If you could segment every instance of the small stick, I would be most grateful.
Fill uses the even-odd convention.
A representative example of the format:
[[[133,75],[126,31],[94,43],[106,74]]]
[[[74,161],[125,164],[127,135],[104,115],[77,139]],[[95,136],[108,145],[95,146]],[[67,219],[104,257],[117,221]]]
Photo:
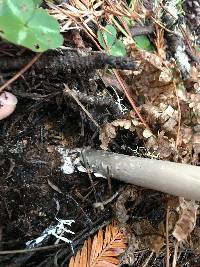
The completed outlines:
[[[96,122],[92,116],[86,109],[79,100],[76,96],[69,88],[67,84],[64,84],[65,87],[64,92],[68,94],[72,97],[74,98],[74,99],[81,108],[90,119],[96,126],[98,128],[100,128],[99,124]]]
[[[179,145],[180,136],[181,120],[182,114],[181,116],[181,111],[179,97],[178,95],[175,81],[173,81],[174,89],[177,101],[178,111],[178,123],[177,134],[175,146],[176,148],[176,150]]]
[[[36,247],[31,249],[26,249],[12,250],[8,250],[0,251],[0,255],[16,254],[27,253],[41,251],[47,250],[56,249],[64,247],[65,249],[66,245],[65,243],[63,244],[53,245],[40,247]]]
[[[177,255],[178,251],[179,243],[178,241],[174,241],[174,254],[173,258],[172,267],[176,267],[177,259]]]
[[[0,92],[4,90],[4,89],[10,85],[16,80],[31,67],[38,59],[41,55],[41,53],[37,54],[36,54],[30,62],[26,64],[23,68],[10,79],[4,84],[0,87]]]
[[[169,241],[169,209],[170,209],[169,205],[167,205],[166,216],[166,267],[170,267],[169,260],[170,260],[170,256]]]
[[[138,109],[136,106],[135,102],[134,101],[130,95],[129,96],[128,89],[127,90],[126,86],[120,76],[117,70],[113,70],[113,74],[114,73],[116,77],[118,82],[122,88],[126,96],[126,97],[134,110],[141,121],[146,128],[146,129],[150,129],[146,122],[143,118]]]

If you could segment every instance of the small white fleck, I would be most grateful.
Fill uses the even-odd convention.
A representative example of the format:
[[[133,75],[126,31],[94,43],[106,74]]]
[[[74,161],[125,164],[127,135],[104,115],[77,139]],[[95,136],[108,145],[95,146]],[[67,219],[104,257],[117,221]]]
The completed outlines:
[[[103,178],[107,178],[105,176],[99,173],[94,173],[95,177]]]
[[[77,166],[78,171],[86,173],[87,172],[86,167],[85,169],[82,165],[78,165],[80,166]]]

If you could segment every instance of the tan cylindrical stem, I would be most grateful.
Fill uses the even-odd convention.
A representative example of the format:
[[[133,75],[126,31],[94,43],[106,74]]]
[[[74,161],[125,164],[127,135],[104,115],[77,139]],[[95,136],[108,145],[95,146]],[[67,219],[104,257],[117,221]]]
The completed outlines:
[[[184,164],[152,159],[129,156],[103,151],[99,151],[88,149],[83,149],[81,157],[82,161],[86,161],[90,167],[91,170],[98,172],[106,176],[108,175],[108,169],[109,171],[109,176],[128,183],[152,189],[160,191],[174,195],[179,196],[185,197],[187,199],[200,200],[200,167]]]

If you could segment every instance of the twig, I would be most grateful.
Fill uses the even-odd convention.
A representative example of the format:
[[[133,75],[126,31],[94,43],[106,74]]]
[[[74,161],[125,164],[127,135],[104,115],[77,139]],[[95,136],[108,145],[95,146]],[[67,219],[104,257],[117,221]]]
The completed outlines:
[[[99,202],[93,203],[93,207],[96,208],[101,208],[99,209],[104,210],[104,206],[108,204],[114,200],[119,194],[117,191],[114,195],[113,195],[108,199],[101,202]]]
[[[194,54],[195,53],[191,50],[193,49],[190,49],[190,48],[186,46],[185,50],[188,55],[191,59],[192,60],[200,64],[200,57]]]
[[[9,80],[3,85],[0,88],[0,92],[2,91],[12,83],[16,80],[25,72],[36,62],[41,55],[41,53],[37,54],[36,54],[32,60],[28,63],[17,73]]]
[[[154,28],[152,25],[150,26],[135,26],[130,28],[130,32],[132,36],[132,37],[142,35],[146,35],[153,34],[155,29]]]
[[[174,241],[174,254],[173,258],[172,267],[176,267],[177,259],[177,255],[178,251],[179,243],[178,241]]]
[[[135,104],[134,101],[130,95],[129,96],[128,89],[127,90],[126,86],[120,76],[117,70],[113,70],[114,73],[116,77],[124,92],[129,102],[139,118],[146,128],[147,129],[149,129],[149,127],[143,118]]]
[[[160,4],[165,11],[166,13],[164,17],[163,15],[163,21],[167,24],[169,25],[170,30],[176,31],[176,36],[173,32],[173,34],[166,33],[166,39],[169,47],[173,55],[180,70],[183,79],[187,79],[189,77],[190,71],[191,65],[190,67],[189,59],[186,53],[184,41],[182,37],[185,33],[182,26],[177,27],[177,23],[179,15],[178,14],[178,9],[175,5],[174,8],[174,14],[176,11],[176,16],[167,10],[169,9],[164,6],[161,2]]]
[[[149,262],[153,256],[154,252],[152,251],[148,258],[147,258],[142,266],[142,267],[146,267],[149,266],[149,264],[148,266]]]
[[[58,245],[54,245],[39,247],[34,248],[30,249],[13,250],[8,250],[0,251],[0,255],[16,254],[18,254],[27,253],[40,251],[54,249],[60,248],[64,247],[62,248],[66,247],[66,244],[60,244]]]
[[[169,242],[169,205],[167,205],[166,216],[166,267],[170,267],[169,262],[170,257]]]
[[[92,189],[94,193],[95,201],[97,201],[96,189],[95,186],[91,173],[90,169],[86,161],[85,160],[85,165],[88,176],[91,184]]]
[[[178,127],[177,131],[176,144],[175,143],[176,148],[176,150],[179,144],[180,134],[181,118],[181,112],[180,103],[176,88],[176,84],[175,81],[173,81],[174,89],[177,100],[178,112]]]
[[[44,70],[52,72],[53,71],[54,73],[59,71],[64,72],[68,71],[72,69],[78,70],[95,69],[103,69],[106,67],[120,69],[125,69],[136,70],[138,66],[137,62],[132,59],[133,58],[119,56],[119,57],[108,55],[104,53],[92,51],[87,53],[89,55],[83,55],[77,50],[71,49],[67,49],[62,51],[62,53],[54,52],[48,52],[42,55],[41,60],[35,63],[34,67],[39,70]],[[1,71],[5,72],[12,70],[17,70],[22,67],[25,63],[31,57],[27,56],[22,57],[14,59],[9,57],[3,57],[0,67]]]
[[[96,122],[92,116],[86,109],[79,100],[76,96],[69,88],[67,84],[64,84],[65,90],[64,88],[64,92],[72,96],[77,103],[85,113],[96,126],[98,128],[100,128],[100,125]]]
[[[99,96],[99,97],[95,95],[87,95],[86,93],[71,89],[70,91],[82,102],[86,103],[86,104],[90,105],[94,106],[92,105],[104,106],[108,106],[113,104],[113,100],[107,96],[105,98],[104,96],[102,97]]]
[[[177,35],[176,33],[171,30],[170,30],[167,28],[161,23],[152,16],[151,17],[156,24],[157,24],[167,32],[172,34]]]
[[[179,26],[183,36],[184,37],[186,42],[188,46],[188,47],[185,48],[186,53],[187,53],[192,60],[198,62],[196,63],[200,63],[200,58],[193,53],[192,50],[191,42],[188,37],[185,29],[180,25],[181,26]],[[159,4],[168,14],[175,19],[176,19],[172,13],[162,4],[162,2],[159,3]]]

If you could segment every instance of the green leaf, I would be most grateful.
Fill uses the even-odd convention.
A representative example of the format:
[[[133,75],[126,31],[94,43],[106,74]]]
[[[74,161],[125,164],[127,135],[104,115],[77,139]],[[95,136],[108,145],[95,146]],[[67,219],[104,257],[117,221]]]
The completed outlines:
[[[154,47],[153,46],[150,42],[147,36],[145,35],[141,35],[139,36],[135,36],[134,39],[136,43],[136,47],[139,49],[142,49],[148,51],[154,51]]]
[[[59,23],[44,10],[42,9],[37,9],[37,10],[34,14],[30,20],[27,25],[29,29],[28,33],[34,36],[35,40],[34,44],[31,44],[32,48],[31,49],[35,51],[40,51],[38,52],[44,51],[48,49],[54,49],[61,45],[63,43],[63,39],[62,35],[59,34]],[[35,50],[33,49],[36,48]]]
[[[126,55],[126,51],[125,46],[121,40],[117,40],[111,48],[110,50],[110,54],[114,56],[124,56]]]
[[[123,19],[128,27],[129,27],[133,26],[134,22],[133,20],[125,16],[123,16]]]
[[[33,0],[34,6],[37,7],[38,7],[42,4],[43,0]]]
[[[20,0],[16,1],[12,0],[0,0],[0,36],[5,39],[15,44],[24,46],[34,51],[38,52],[42,52],[49,49],[55,49],[63,43],[63,38],[59,31],[59,25],[57,21],[52,17],[44,10],[40,8],[35,8],[36,1],[28,0]],[[39,1],[36,2],[39,3]]]
[[[14,19],[12,20],[8,20],[7,17],[1,16],[0,19],[0,36],[5,39],[13,43],[18,44],[17,40],[24,39],[24,38],[26,35],[26,30],[19,20]],[[6,27],[5,25],[6,22]]]
[[[6,17],[5,18],[6,20],[10,20],[13,18],[17,19],[22,23],[26,23],[28,20],[32,15],[34,11],[34,6],[32,1],[22,0],[16,0],[18,1],[12,0],[3,0],[3,3],[0,10],[0,16]],[[5,23],[6,25],[6,22]]]
[[[108,25],[107,24],[103,30],[102,29],[102,34],[98,29],[97,36],[98,40],[102,48],[103,48],[106,50],[107,47],[105,46],[107,45],[109,49],[112,46],[116,40],[117,31],[116,31],[115,27],[109,24]],[[103,38],[102,37],[103,34]],[[102,39],[104,38],[104,40]],[[106,43],[106,45],[104,44]],[[105,43],[104,42],[105,40]]]

